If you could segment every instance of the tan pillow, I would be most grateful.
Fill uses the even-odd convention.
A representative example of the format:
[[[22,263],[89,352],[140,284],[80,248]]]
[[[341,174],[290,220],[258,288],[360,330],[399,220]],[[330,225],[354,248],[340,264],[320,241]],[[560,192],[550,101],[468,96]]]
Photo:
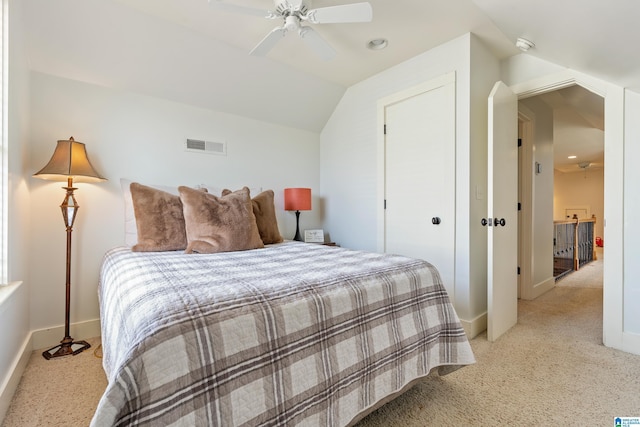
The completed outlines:
[[[130,187],[130,185],[133,181],[122,177],[120,180],[124,205],[125,227],[125,244],[130,247],[134,246],[138,242],[137,227]],[[146,186],[167,192],[179,198],[179,194],[177,186],[170,186],[145,183]],[[194,187],[202,191],[208,191],[214,194],[219,194],[222,188],[208,187],[200,184]]]
[[[221,197],[186,187],[179,187],[180,198],[182,202],[187,239],[186,253],[211,253],[255,249],[264,247],[258,229],[253,211],[248,187]]]
[[[134,182],[130,186],[130,188],[138,237],[138,242],[132,247],[132,251],[140,252],[184,250],[187,245],[182,203],[179,196]]]
[[[283,240],[278,227],[275,209],[274,198],[274,192],[271,190],[266,190],[252,198],[252,206],[260,236],[264,244],[268,244],[281,243]],[[231,194],[231,190],[225,189],[222,193],[223,196]]]

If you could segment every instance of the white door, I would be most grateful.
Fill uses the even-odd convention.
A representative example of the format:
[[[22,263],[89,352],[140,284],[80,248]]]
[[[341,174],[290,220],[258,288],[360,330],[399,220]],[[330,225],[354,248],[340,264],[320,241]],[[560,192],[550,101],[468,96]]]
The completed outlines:
[[[452,301],[454,296],[455,216],[455,76],[451,75],[432,84],[428,83],[403,94],[399,99],[386,105],[384,110],[386,131],[385,144],[385,252],[399,254],[426,260],[436,266]]]
[[[488,233],[488,314],[487,337],[489,341],[494,341],[517,323],[517,262],[518,242],[517,237],[518,229],[517,218],[518,171],[517,124],[517,96],[503,82],[497,82],[489,95],[488,178],[488,215],[485,220]]]

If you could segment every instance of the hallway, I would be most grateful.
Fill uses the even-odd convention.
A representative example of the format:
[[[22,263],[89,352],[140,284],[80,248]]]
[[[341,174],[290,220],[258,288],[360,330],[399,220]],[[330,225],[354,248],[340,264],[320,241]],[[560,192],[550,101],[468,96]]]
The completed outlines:
[[[596,248],[597,259],[589,263],[582,266],[578,271],[574,271],[557,280],[556,286],[565,287],[598,288],[603,288],[603,275],[604,253],[604,248],[600,247]]]

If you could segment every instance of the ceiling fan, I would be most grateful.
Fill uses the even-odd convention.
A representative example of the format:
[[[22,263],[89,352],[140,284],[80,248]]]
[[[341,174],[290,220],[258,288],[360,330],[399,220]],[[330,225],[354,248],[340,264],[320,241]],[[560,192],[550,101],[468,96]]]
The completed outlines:
[[[302,24],[351,23],[370,22],[372,18],[372,8],[369,2],[356,3],[311,9],[311,0],[274,0],[275,10],[268,11],[227,3],[221,0],[209,0],[209,4],[217,9],[254,16],[260,16],[270,19],[283,19],[283,25],[275,28],[262,39],[253,49],[250,53],[251,55],[264,56],[289,32],[297,31],[302,40],[323,60],[330,60],[335,56],[336,52],[311,26]]]

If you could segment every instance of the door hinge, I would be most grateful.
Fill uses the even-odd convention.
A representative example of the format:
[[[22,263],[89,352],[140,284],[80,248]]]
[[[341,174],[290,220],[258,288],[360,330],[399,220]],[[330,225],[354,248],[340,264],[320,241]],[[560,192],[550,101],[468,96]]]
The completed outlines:
[[[519,212],[520,211],[522,210],[522,206],[520,202],[518,202],[518,208],[517,206]]]
[[[387,202],[385,198],[384,200],[384,207],[385,211],[387,207]]]
[[[520,272],[520,268],[518,265],[517,270],[517,274],[520,275],[521,273]]]
[[[385,136],[387,133],[387,126],[388,125],[384,124],[384,129],[383,131]]]
[[[521,147],[522,145],[522,139],[520,138],[518,138],[518,147]]]

